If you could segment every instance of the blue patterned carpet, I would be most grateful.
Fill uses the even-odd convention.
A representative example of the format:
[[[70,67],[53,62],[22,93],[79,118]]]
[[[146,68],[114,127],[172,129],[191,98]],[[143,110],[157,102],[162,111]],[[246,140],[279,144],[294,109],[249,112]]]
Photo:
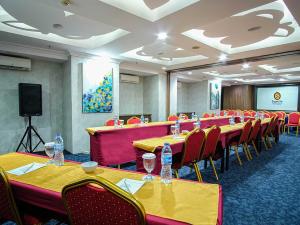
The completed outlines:
[[[252,150],[253,160],[248,162],[242,152],[239,152],[243,162],[243,166],[239,166],[234,155],[231,155],[229,171],[222,174],[219,171],[220,184],[222,185],[224,198],[224,225],[300,225],[300,136],[296,137],[292,134],[290,135],[281,135],[279,144],[273,145],[272,149],[267,151],[263,149],[258,158]],[[202,162],[200,166],[203,178],[205,182],[216,183],[211,167],[204,169]],[[180,172],[180,177],[184,179],[196,180],[195,173],[190,173],[190,168],[183,168]],[[88,156],[80,155],[67,155],[66,158],[79,161],[83,161],[88,160]],[[136,170],[134,165],[128,165],[123,169]],[[217,168],[220,168],[220,162],[216,162]]]
[[[220,182],[223,188],[224,204],[224,215],[223,219],[224,225],[300,225],[300,136],[296,137],[292,134],[290,135],[281,135],[279,144],[273,145],[272,149],[267,151],[263,149],[258,158],[252,150],[253,160],[248,162],[242,152],[239,152],[243,162],[243,166],[239,166],[234,155],[230,155],[230,170],[222,174],[218,171]],[[203,169],[203,161],[200,166],[202,175],[205,182],[213,183],[217,183],[215,179],[211,168]],[[89,155],[79,154],[78,155],[66,154],[64,158],[81,162],[89,161]],[[190,173],[190,169],[186,167],[179,172],[182,179],[197,180],[194,172]],[[129,170],[135,170],[135,164],[129,164],[122,168]],[[216,163],[218,170],[220,167],[220,161]],[[57,223],[53,221],[47,224],[53,225]]]

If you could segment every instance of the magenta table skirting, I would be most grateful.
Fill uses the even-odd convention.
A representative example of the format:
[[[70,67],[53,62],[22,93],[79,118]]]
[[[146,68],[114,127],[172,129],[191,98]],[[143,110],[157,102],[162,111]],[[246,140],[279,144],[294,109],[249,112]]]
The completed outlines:
[[[36,206],[41,208],[52,212],[57,213],[61,216],[62,215],[67,215],[66,211],[63,204],[61,193],[56,192],[48,190],[18,182],[14,181],[10,181],[13,191],[14,196],[18,203],[20,201],[26,204]],[[148,225],[184,225],[188,223],[181,222],[152,215],[146,215],[146,220]],[[219,199],[218,212],[217,225],[222,225],[223,211],[223,198],[222,189],[219,185]]]
[[[135,150],[132,144],[133,141],[150,138],[157,137],[161,137],[170,134],[170,125],[164,124],[162,125],[148,126],[131,128],[121,129],[108,130],[104,131],[97,131],[94,135],[90,135],[90,144],[91,160],[96,161],[101,165],[114,165],[121,164],[133,161],[136,159]],[[229,124],[228,118],[213,118],[201,122],[201,128],[203,129],[215,125],[221,126]],[[181,125],[181,130],[193,130],[193,122],[182,122]]]

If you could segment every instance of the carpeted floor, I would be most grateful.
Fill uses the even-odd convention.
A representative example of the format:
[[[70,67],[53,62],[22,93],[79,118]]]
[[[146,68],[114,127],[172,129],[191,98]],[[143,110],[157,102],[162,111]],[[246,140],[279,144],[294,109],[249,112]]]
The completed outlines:
[[[243,166],[239,166],[236,160],[235,155],[231,154],[230,161],[230,169],[222,174],[218,171],[220,180],[219,184],[221,184],[223,189],[224,205],[224,210],[223,225],[300,225],[300,136],[295,138],[295,134],[288,135],[281,135],[280,142],[271,149],[267,151],[263,149],[258,158],[252,150],[253,160],[248,162],[242,152],[239,152],[243,162]],[[205,182],[216,183],[211,166],[204,170],[202,161],[200,165],[202,175]],[[83,154],[74,155],[66,153],[65,158],[71,160],[82,162],[89,160],[89,155]],[[179,172],[182,179],[196,180],[195,172],[191,173],[189,168],[184,168]],[[129,170],[135,170],[135,164],[128,164],[121,168]],[[216,163],[218,170],[220,167],[220,161]],[[53,221],[47,224],[57,224]]]
[[[252,150],[253,160],[248,162],[242,152],[240,152],[243,162],[243,166],[239,166],[234,155],[231,154],[230,165],[230,169],[222,174],[219,171],[220,184],[222,185],[224,198],[224,225],[300,225],[300,136],[296,137],[292,134],[290,135],[281,135],[280,142],[271,149],[267,151],[263,149],[258,158]],[[212,168],[203,169],[203,161],[200,166],[204,182],[217,183],[213,175]],[[190,174],[190,168],[184,168],[179,172],[182,179],[196,180],[195,173]],[[67,159],[79,161],[86,161],[90,157],[87,155],[66,155]],[[122,169],[135,170],[135,165],[128,165]],[[220,168],[220,163],[216,162],[217,167]]]

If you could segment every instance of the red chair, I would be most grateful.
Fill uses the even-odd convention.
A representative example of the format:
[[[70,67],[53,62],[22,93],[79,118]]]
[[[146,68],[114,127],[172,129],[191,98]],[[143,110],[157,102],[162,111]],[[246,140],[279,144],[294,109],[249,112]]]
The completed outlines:
[[[188,120],[189,119],[187,115],[185,114],[181,114],[181,115],[184,120]]]
[[[210,116],[210,114],[208,113],[204,113],[202,117],[205,118],[209,118]]]
[[[266,150],[272,147],[271,143],[269,139],[270,133],[272,129],[273,123],[275,118],[273,117],[272,117],[267,127],[263,133],[261,134],[261,138],[263,141],[264,145],[266,149]]]
[[[112,119],[110,119],[105,122],[105,126],[114,126],[114,120]],[[120,121],[118,119],[118,125],[120,125]]]
[[[198,160],[199,162],[203,160],[208,160],[208,158],[213,169],[213,171],[217,180],[219,180],[213,160],[215,160],[215,154],[221,131],[221,129],[220,128],[216,126],[212,126],[206,133],[205,141],[204,146]],[[200,181],[201,177],[199,178],[198,176],[198,180]],[[200,171],[199,169],[199,173],[200,175]]]
[[[282,134],[284,132],[284,128],[285,122],[286,113],[282,111],[279,111],[274,113],[278,116],[279,124],[280,128],[279,126],[279,129]]]
[[[135,117],[132,117],[127,120],[127,124],[140,124],[141,123],[141,119],[137,117],[133,116]]]
[[[269,134],[269,137],[273,138],[273,141],[276,145],[275,136],[277,133],[278,135],[278,130],[276,133],[276,128],[278,128],[278,123],[279,125],[278,121],[278,117],[276,115],[272,118],[274,118],[273,123],[272,122]]]
[[[215,117],[215,114],[213,113],[209,116],[214,117]]]
[[[264,113],[264,117],[267,118],[271,118],[271,115],[269,113],[263,112]]]
[[[233,147],[234,150],[237,158],[240,165],[241,167],[242,163],[242,162],[239,156],[238,149],[239,146],[241,145],[248,161],[252,159],[252,157],[250,151],[248,151],[247,145],[248,139],[252,126],[252,122],[249,120],[248,120],[243,127],[242,133],[238,139],[238,140],[233,139],[230,143],[230,146]]]
[[[38,219],[28,214],[23,214],[22,218],[19,213],[18,209],[16,205],[12,190],[5,172],[4,171],[0,166],[0,222],[1,224],[5,222],[6,221],[13,221],[18,225],[26,224],[27,225],[35,225],[42,224]]]
[[[247,146],[249,153],[250,151],[248,147],[248,145],[249,145],[253,144],[252,145],[255,151],[257,156],[259,155],[259,153],[256,145],[255,142],[257,139],[257,137],[261,127],[261,121],[262,120],[258,119],[254,122],[254,124],[251,130],[247,143]]]
[[[171,115],[168,117],[168,121],[175,121],[179,120],[179,117],[175,115]]]
[[[235,111],[233,110],[228,110],[227,112],[227,116],[234,116],[235,115]]]
[[[184,166],[187,165],[185,166],[193,165],[198,179],[201,183],[202,182],[202,178],[197,163],[197,161],[201,152],[202,148],[205,138],[205,132],[198,128],[191,131],[187,136],[186,135],[184,148],[182,153],[178,154],[178,156],[174,155],[174,160],[173,169],[175,170],[175,174],[177,178],[179,178],[178,171],[180,169]]]
[[[220,116],[224,116],[225,114],[225,110],[221,110],[223,111],[220,111]]]
[[[256,113],[255,111],[251,111],[250,114],[251,112],[251,117],[255,117]]]
[[[288,131],[288,135],[290,131],[290,129],[288,128],[292,127],[296,127],[296,136],[298,136],[298,134],[300,123],[300,114],[297,112],[293,112],[288,115],[288,122],[289,123],[285,124],[284,128],[284,132],[285,132],[287,127]]]
[[[97,180],[89,179],[79,181],[65,186],[62,191],[62,196],[65,207],[69,217],[70,223],[73,225],[95,225],[99,224],[104,225],[135,225],[146,224],[145,219],[145,211],[143,205],[131,195],[114,184],[101,177],[97,177]]]
[[[247,111],[245,111],[244,114],[245,117],[252,117],[252,116],[251,112]]]

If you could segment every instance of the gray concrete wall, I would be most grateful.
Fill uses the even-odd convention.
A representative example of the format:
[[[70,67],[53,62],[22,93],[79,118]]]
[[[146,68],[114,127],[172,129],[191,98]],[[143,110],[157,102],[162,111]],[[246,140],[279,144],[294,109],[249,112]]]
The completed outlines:
[[[56,132],[63,132],[63,111],[62,107],[63,103],[63,79],[64,69],[63,64],[59,63],[39,60],[32,60],[32,71],[26,71],[6,70],[0,69],[0,148],[0,153],[14,152],[17,147],[17,145],[22,136],[25,131],[27,124],[27,119],[19,116],[18,91],[18,83],[36,83],[42,85],[43,115],[39,117],[32,117],[32,123],[42,137],[46,142],[52,140]],[[43,145],[40,145],[39,150],[43,150]],[[36,138],[34,135],[33,139],[36,144]]]
[[[143,77],[139,77],[140,79],[139,83],[137,84],[120,82],[120,95],[119,93],[120,99],[120,114],[139,114],[143,113]]]

